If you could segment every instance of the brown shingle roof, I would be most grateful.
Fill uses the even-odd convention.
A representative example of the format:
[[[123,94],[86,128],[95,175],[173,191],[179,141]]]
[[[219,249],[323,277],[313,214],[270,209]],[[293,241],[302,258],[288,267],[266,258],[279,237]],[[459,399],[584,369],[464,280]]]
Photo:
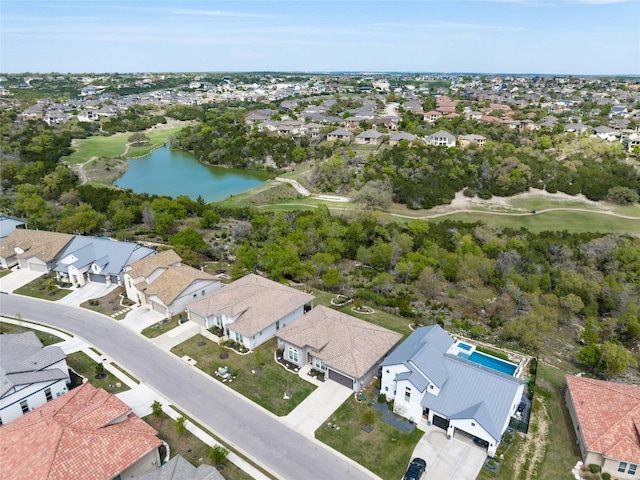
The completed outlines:
[[[184,290],[196,281],[201,280],[217,281],[215,277],[207,273],[189,266],[171,266],[146,287],[145,294],[150,295],[157,295],[166,306],[170,305]]]
[[[356,379],[360,378],[382,359],[402,338],[400,334],[323,306],[318,306],[296,321],[279,331],[275,336],[301,348],[309,346],[313,348],[315,356],[319,358],[329,367],[346,374]]]
[[[150,452],[159,447],[162,442],[156,436],[156,431],[134,414],[128,406],[115,396],[86,383],[0,428],[0,477],[4,480],[67,480],[71,479],[100,480],[111,480]]]
[[[601,453],[606,457],[640,464],[640,387],[567,375],[567,384],[587,450]]]
[[[144,258],[129,265],[130,269],[128,269],[127,274],[132,278],[145,277],[153,273],[156,269],[173,265],[180,264],[181,258],[172,250],[165,250],[154,255]]]
[[[199,315],[206,317],[214,315],[225,315],[230,318],[240,315],[235,322],[229,324],[229,328],[245,336],[252,336],[297,309],[313,300],[314,296],[253,274],[250,274],[227,285],[206,297],[188,304],[186,308]]]
[[[14,249],[17,247],[25,252],[16,256],[19,258],[27,258],[36,257],[45,262],[49,262],[55,259],[56,257],[74,237],[73,235],[62,233],[35,230],[17,229],[10,233],[0,245],[0,256],[6,258],[14,256],[16,253]]]

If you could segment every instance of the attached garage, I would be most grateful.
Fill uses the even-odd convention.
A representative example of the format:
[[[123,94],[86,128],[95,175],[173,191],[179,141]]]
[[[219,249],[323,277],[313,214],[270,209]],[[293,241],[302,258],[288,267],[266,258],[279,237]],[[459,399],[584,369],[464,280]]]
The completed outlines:
[[[351,389],[353,389],[353,381],[351,378],[341,374],[333,370],[329,369],[328,371],[328,375],[329,379],[337,382]]]
[[[153,301],[151,301],[151,305],[153,310],[163,315],[166,315],[167,311],[165,306],[157,302]]]
[[[30,270],[38,272],[46,272],[47,270],[46,264],[41,263],[33,261],[29,261],[27,267]]]
[[[449,420],[439,416],[435,415],[433,415],[433,425],[434,425],[445,430],[449,429]]]

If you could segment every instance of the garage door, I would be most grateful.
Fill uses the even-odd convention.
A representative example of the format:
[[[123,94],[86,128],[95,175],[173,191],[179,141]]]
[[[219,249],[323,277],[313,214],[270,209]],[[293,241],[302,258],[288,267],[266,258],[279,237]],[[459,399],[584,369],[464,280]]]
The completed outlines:
[[[440,428],[447,430],[449,426],[449,420],[446,419],[436,415],[434,415],[433,418],[433,425],[434,425]]]
[[[162,305],[155,302],[151,302],[153,310],[164,315],[165,313],[166,315],[166,308]]]
[[[353,389],[353,380],[350,378],[334,371],[333,370],[329,370],[329,379],[333,380],[351,389]]]
[[[28,269],[38,272],[46,272],[46,265],[39,263],[33,262],[29,262],[28,265]]]

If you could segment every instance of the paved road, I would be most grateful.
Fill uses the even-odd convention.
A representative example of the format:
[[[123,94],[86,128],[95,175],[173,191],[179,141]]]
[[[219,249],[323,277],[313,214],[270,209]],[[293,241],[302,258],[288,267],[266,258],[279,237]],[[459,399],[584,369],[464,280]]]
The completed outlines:
[[[158,348],[145,338],[134,334],[116,322],[96,313],[27,297],[0,294],[0,315],[17,316],[69,331],[92,344],[111,359],[125,367],[138,378],[172,401],[177,406],[211,429],[235,449],[253,459],[278,477],[284,479],[341,480],[376,478],[360,467],[291,428],[275,416],[211,379],[194,367],[188,365],[176,357]]]

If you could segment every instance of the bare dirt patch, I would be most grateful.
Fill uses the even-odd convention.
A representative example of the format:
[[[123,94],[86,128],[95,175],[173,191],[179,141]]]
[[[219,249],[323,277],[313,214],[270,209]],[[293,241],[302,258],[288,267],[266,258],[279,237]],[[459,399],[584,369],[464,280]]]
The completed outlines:
[[[125,173],[128,167],[128,163],[124,160],[120,159],[99,159],[95,158],[80,167],[84,172],[87,182],[96,182],[110,185],[117,179]]]
[[[538,396],[535,401],[539,403],[539,407],[535,413],[529,433],[524,438],[524,442],[520,445],[519,455],[513,460],[513,472],[521,472],[519,478],[524,478],[524,480],[533,480],[538,465],[544,458],[547,445],[547,438],[549,430],[549,418],[544,399]]]

